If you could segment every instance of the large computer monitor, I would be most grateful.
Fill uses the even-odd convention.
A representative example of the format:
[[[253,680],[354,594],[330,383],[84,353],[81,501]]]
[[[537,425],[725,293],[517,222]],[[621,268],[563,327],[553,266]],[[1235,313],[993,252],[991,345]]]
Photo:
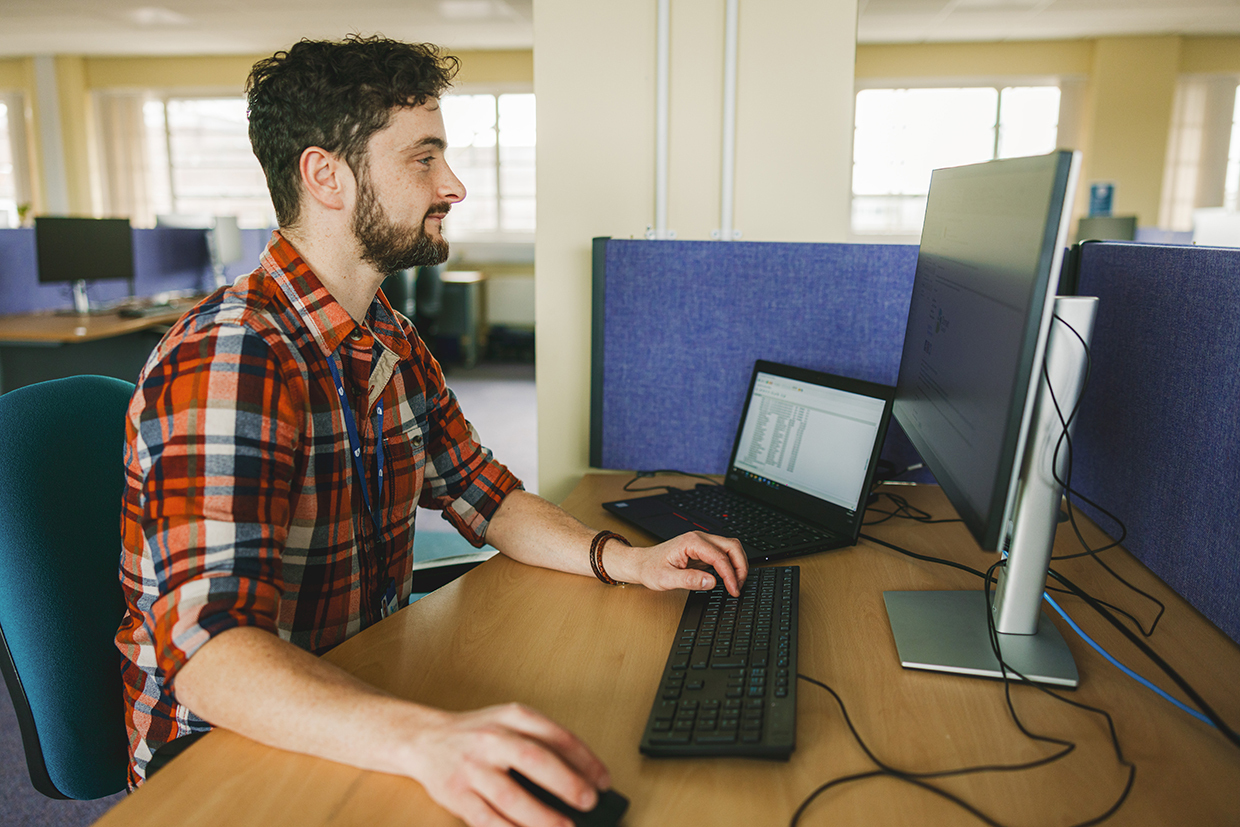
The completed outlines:
[[[90,308],[86,293],[86,282],[107,279],[134,279],[134,263],[132,230],[128,219],[109,219],[37,216],[35,220],[35,233],[38,282],[43,283],[71,283],[73,287],[74,310],[80,314],[89,314]]]
[[[1054,625],[1039,610],[1062,498],[1051,464],[1058,460],[1061,480],[1067,451],[1059,449],[1064,427],[1045,388],[1047,375],[1064,416],[1073,409],[1081,387],[1085,354],[1081,341],[1053,316],[1063,317],[1088,342],[1097,301],[1090,298],[1055,298],[1080,156],[1063,150],[1046,156],[1009,159],[933,172],[894,404],[895,416],[981,548],[1007,554],[990,607],[984,589],[955,592],[887,592],[885,598],[902,663],[908,667],[992,677],[1003,675],[992,648],[990,612],[1008,675],[1074,687],[1078,679],[1073,659]]]

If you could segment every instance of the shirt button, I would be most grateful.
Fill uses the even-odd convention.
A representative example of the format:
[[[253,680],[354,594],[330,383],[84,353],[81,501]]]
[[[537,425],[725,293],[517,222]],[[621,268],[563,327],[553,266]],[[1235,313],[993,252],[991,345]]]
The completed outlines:
[[[416,446],[420,446],[423,441],[422,435],[418,435],[413,437],[411,441],[412,445]]]

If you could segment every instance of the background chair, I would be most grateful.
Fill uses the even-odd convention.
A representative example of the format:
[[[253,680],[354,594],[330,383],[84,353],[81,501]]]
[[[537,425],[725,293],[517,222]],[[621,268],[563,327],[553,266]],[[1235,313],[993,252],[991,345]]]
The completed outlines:
[[[128,756],[119,653],[113,641],[125,608],[118,578],[123,463],[124,415],[135,385],[121,380],[97,376],[76,376],[23,387],[0,396],[0,629],[0,666],[18,717],[30,777],[37,791],[54,798],[94,799],[125,790]]]

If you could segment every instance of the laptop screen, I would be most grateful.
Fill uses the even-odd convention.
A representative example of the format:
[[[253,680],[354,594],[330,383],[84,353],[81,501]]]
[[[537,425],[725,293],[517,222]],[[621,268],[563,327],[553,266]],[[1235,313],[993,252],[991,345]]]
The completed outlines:
[[[760,362],[756,366],[728,474],[728,484],[772,504],[827,523],[852,520],[863,506],[890,414],[892,388],[806,370]]]

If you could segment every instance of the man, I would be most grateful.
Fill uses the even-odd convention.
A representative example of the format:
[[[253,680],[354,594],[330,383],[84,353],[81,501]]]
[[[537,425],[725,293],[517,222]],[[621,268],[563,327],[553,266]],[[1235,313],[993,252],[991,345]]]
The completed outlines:
[[[535,711],[514,705],[452,714],[387,696],[315,657],[409,601],[415,505],[437,508],[476,546],[486,541],[517,561],[657,589],[710,587],[713,569],[735,595],[748,570],[738,542],[699,534],[640,550],[587,527],[530,493],[474,439],[440,371],[407,319],[394,313],[378,289],[388,273],[446,260],[440,221],[466,192],[443,159],[447,140],[437,101],[455,72],[456,61],[433,48],[354,36],[340,43],[304,41],[256,65],[247,84],[252,144],[266,174],[279,224],[257,270],[204,300],[175,326],[151,355],[128,413],[121,577],[129,609],[119,631],[130,729],[133,787],[192,734],[220,725],[266,744],[417,779],[434,799],[472,824],[559,824],[563,820],[517,786],[506,771],[513,767],[574,806],[589,809],[610,780],[602,763],[575,736]]]

